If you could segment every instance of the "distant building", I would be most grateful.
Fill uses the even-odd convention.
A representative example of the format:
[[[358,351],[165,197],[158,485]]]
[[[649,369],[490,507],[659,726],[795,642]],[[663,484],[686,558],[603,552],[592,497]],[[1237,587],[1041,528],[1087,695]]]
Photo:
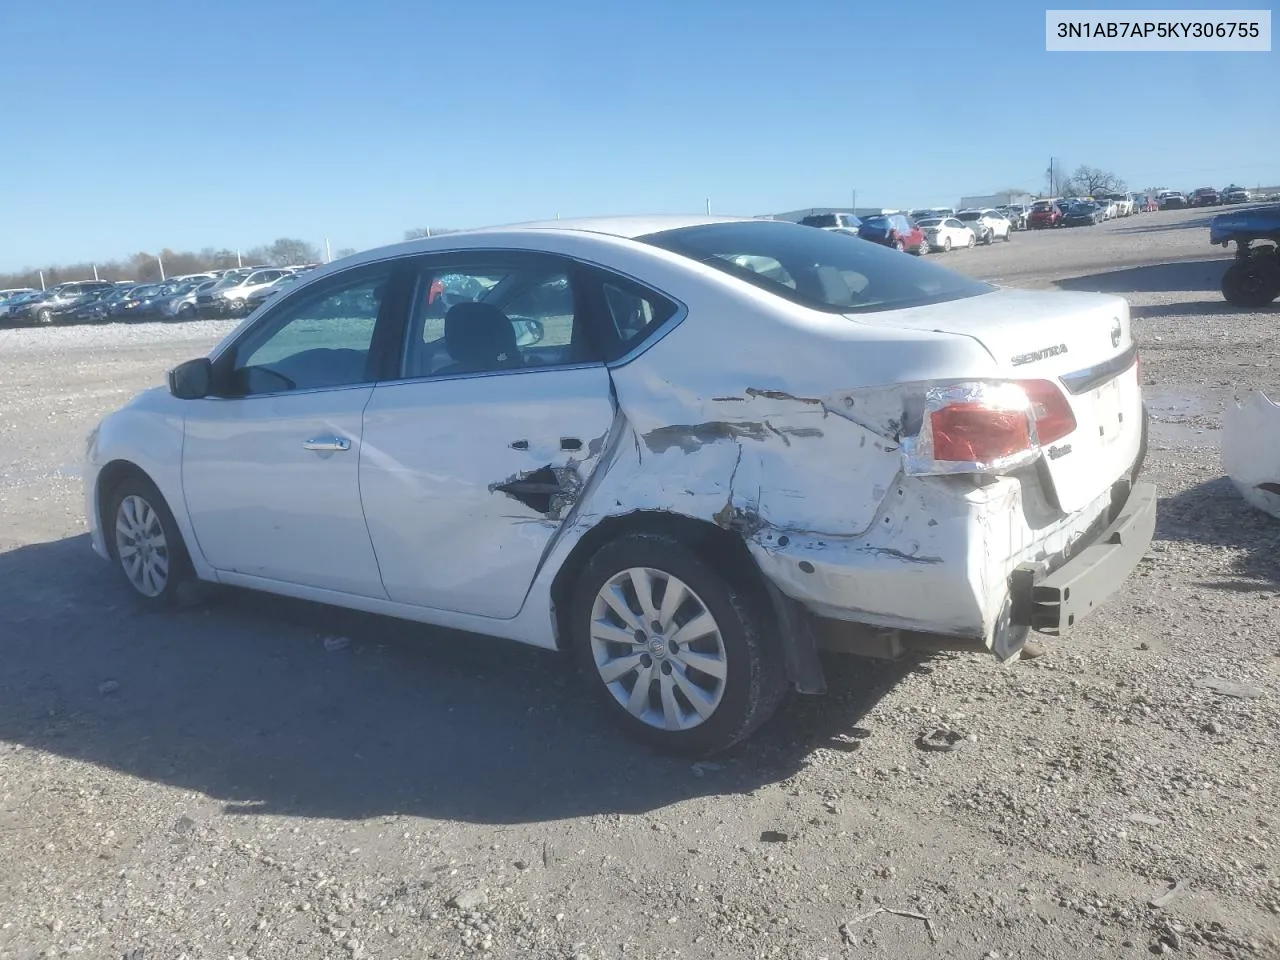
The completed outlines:
[[[1008,191],[989,195],[971,196],[962,197],[957,209],[967,209],[1003,206],[1017,204],[1031,204],[1035,198],[1029,193],[1014,191]]]

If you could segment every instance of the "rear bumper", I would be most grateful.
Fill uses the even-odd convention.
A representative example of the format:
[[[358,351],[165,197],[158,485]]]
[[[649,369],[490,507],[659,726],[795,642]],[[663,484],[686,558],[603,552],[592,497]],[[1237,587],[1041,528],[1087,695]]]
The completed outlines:
[[[1063,556],[1050,564],[1021,563],[1011,576],[1012,623],[1044,633],[1061,634],[1074,627],[1119,588],[1147,552],[1154,533],[1157,510],[1156,485],[1144,482],[1133,485],[1115,517],[1092,542],[1069,559]]]

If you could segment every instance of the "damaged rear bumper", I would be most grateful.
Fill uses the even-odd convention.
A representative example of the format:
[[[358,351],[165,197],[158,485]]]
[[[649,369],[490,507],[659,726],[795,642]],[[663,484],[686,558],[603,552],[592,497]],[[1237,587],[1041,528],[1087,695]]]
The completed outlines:
[[[1157,509],[1156,486],[1150,483],[1134,484],[1115,517],[1099,536],[1072,557],[1059,559],[1055,564],[1021,563],[1011,575],[1012,624],[1044,633],[1061,634],[1075,626],[1118,589],[1147,552],[1154,533]]]

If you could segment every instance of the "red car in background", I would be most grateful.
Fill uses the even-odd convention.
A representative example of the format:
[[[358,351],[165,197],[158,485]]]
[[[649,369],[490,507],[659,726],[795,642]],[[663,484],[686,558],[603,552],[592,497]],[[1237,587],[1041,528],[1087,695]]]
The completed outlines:
[[[858,237],[918,255],[926,253],[929,247],[927,238],[923,230],[908,216],[900,214],[885,214],[861,218]]]
[[[1033,203],[1027,217],[1027,225],[1029,229],[1038,229],[1055,227],[1061,225],[1064,215],[1063,211],[1056,201],[1048,200],[1040,200]]]

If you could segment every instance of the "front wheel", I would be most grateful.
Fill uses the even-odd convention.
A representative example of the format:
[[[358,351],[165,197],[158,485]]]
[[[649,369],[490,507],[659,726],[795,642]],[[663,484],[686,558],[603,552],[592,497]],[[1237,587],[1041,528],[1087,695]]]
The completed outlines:
[[[952,248],[952,242],[950,237],[945,237],[943,243],[942,248],[944,253],[949,253]]]
[[[38,310],[35,317],[37,322],[42,325],[48,325],[52,323],[53,319],[53,313],[47,308],[43,308]]]
[[[1003,239],[1006,243],[1010,242],[1012,237],[1013,229],[1011,226],[1005,233]]]
[[[968,239],[967,246],[970,250],[976,246],[976,238],[972,233]]]
[[[894,242],[894,249],[900,252],[905,252],[905,245],[902,240],[898,240]]]
[[[113,559],[138,601],[147,607],[162,608],[172,605],[177,599],[183,584],[194,578],[191,562],[175,520],[159,490],[147,478],[132,475],[119,483],[108,498],[107,508],[103,513],[104,535]]]
[[[749,736],[773,714],[788,690],[782,652],[766,625],[772,620],[746,585],[723,573],[673,536],[636,532],[607,544],[595,554],[578,580],[572,608],[572,643],[580,674],[610,715],[636,736],[669,751],[705,755],[721,751]]]

